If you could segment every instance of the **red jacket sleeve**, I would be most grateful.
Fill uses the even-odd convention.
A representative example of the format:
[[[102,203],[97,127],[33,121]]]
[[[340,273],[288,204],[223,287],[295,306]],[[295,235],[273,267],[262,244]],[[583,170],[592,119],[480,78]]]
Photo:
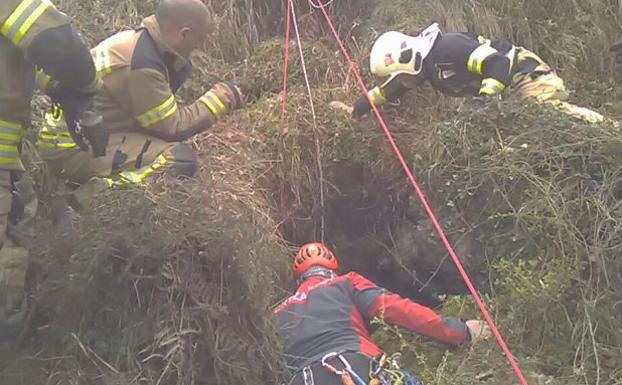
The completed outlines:
[[[369,319],[377,315],[389,323],[407,328],[411,331],[428,336],[443,342],[459,345],[470,342],[470,336],[466,324],[456,318],[442,317],[433,310],[380,288],[365,278],[355,273],[350,273],[354,291],[354,301],[361,312]]]

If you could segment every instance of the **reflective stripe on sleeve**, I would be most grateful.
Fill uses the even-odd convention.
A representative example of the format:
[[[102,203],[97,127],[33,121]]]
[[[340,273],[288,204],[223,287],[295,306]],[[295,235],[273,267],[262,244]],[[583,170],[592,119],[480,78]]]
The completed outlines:
[[[0,33],[8,38],[13,44],[17,45],[25,36],[33,25],[48,8],[53,6],[49,0],[23,0],[0,28]]]
[[[177,104],[174,95],[172,95],[159,105],[144,113],[136,117],[136,119],[142,128],[147,128],[156,124],[166,119],[172,115],[177,111]]]
[[[112,68],[108,46],[107,42],[103,42],[96,47],[94,51],[94,61],[97,72],[100,78],[104,77],[112,72]]]
[[[9,144],[0,144],[0,164],[6,165],[9,164],[14,164],[16,165],[21,164],[20,155],[17,148],[17,144],[7,145]]]
[[[15,144],[19,143],[26,131],[24,127],[17,123],[1,120],[0,121],[0,140],[5,143],[15,143]]]
[[[40,91],[45,92],[48,86],[52,79],[50,76],[45,73],[42,69],[38,69],[36,72],[36,83],[37,87]]]
[[[227,109],[223,102],[219,99],[213,91],[209,91],[198,100],[205,104],[212,113],[217,119],[223,114],[227,112]]]
[[[383,91],[380,87],[374,87],[374,88],[370,90],[368,94],[370,98],[374,105],[380,105],[386,102],[386,98]]]
[[[505,89],[505,85],[501,82],[496,79],[492,78],[487,78],[482,81],[482,84],[479,93],[483,95],[493,95],[497,94]]]
[[[467,68],[469,72],[478,74],[482,74],[483,66],[483,62],[490,56],[498,52],[497,50],[488,45],[481,45],[473,51],[469,57],[467,64]]]

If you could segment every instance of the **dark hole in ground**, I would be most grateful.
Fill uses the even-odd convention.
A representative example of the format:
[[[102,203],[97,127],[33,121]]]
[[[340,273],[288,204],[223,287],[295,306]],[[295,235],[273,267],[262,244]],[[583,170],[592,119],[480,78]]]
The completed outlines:
[[[343,162],[330,166],[326,172],[325,243],[334,249],[340,261],[342,271],[356,271],[389,290],[427,305],[438,305],[438,294],[458,294],[467,292],[466,287],[428,220],[419,213],[417,200],[412,198],[411,188],[403,175],[398,171],[377,176],[367,167],[356,163]],[[306,207],[290,212],[282,227],[283,236],[295,246],[320,238],[320,212],[318,199],[314,199],[315,209]],[[468,235],[454,238],[456,250],[461,257],[465,257],[468,271],[476,271],[478,263],[469,257],[476,246]]]

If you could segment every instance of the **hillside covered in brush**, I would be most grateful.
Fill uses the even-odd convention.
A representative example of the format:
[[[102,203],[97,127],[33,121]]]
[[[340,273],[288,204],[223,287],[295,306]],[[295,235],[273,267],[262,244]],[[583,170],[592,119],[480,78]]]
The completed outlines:
[[[0,384],[151,385],[279,384],[284,380],[279,344],[270,321],[270,310],[295,288],[288,262],[297,245],[323,237],[341,259],[343,271],[356,270],[390,290],[465,319],[481,317],[373,116],[357,120],[329,107],[331,100],[353,103],[361,93],[321,13],[307,0],[295,1],[316,116],[314,124],[296,42],[291,40],[286,120],[281,125],[285,1],[268,0],[205,1],[213,14],[213,37],[193,59],[195,72],[181,99],[191,101],[219,79],[236,80],[247,96],[247,106],[191,141],[201,157],[198,176],[182,181],[163,175],[142,188],[113,190],[100,196],[93,208],[73,218],[71,231],[60,232],[49,221],[44,197],[35,241],[30,286],[38,304],[19,354],[0,352]],[[437,215],[531,385],[622,385],[622,131],[616,123],[585,124],[548,107],[497,99],[485,101],[445,97],[426,87],[395,104],[382,107],[382,113]],[[621,3],[605,0],[538,1],[534,0],[334,0],[326,8],[369,85],[374,82],[367,69],[369,48],[379,33],[393,29],[414,33],[436,20],[448,31],[472,31],[488,37],[507,37],[533,50],[559,70],[577,105],[593,108],[614,121],[622,119],[622,84],[615,79],[609,45],[620,36]],[[377,321],[375,337],[388,352],[402,352],[402,363],[429,385],[510,384],[517,383],[495,340],[481,342],[469,350],[453,350]],[[135,26],[155,9],[153,0],[59,0],[57,5],[73,16],[91,45],[120,30]],[[32,166],[43,197],[60,181],[47,182],[45,165],[35,159]]]

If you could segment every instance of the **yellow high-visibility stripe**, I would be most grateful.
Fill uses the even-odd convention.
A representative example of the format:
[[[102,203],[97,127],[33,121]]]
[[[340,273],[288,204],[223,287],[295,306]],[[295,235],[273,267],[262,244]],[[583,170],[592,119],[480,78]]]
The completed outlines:
[[[374,87],[373,89],[369,91],[369,95],[374,105],[380,105],[386,102],[386,98],[383,91],[380,87]]]
[[[478,74],[482,74],[483,66],[483,62],[490,56],[498,52],[497,50],[488,45],[483,44],[485,45],[481,45],[472,52],[468,59],[467,68],[469,72]]]
[[[77,146],[75,143],[55,142],[48,142],[40,140],[36,143],[37,147],[52,149],[58,148],[69,149],[74,148]]]
[[[17,144],[0,144],[0,164],[21,164],[20,155],[18,151]]]
[[[147,177],[152,174],[161,167],[165,166],[168,162],[164,154],[160,154],[152,163],[139,169],[135,170],[130,170],[121,172],[118,174],[120,180],[116,184],[120,185],[127,184],[135,184],[142,185]]]
[[[28,32],[32,26],[48,8],[53,6],[49,0],[23,0],[20,4],[1,27],[0,32],[4,35],[16,45],[21,41]]]
[[[204,103],[216,118],[218,119],[222,114],[227,112],[227,109],[224,103],[211,91],[209,91],[199,99],[203,103]]]
[[[26,9],[30,7],[35,0],[23,0],[14,11],[7,19],[4,24],[0,28],[0,33],[8,37],[9,32],[19,17],[23,14]]]
[[[204,104],[205,104],[210,111],[214,116],[217,120],[220,116],[220,112],[218,108],[214,105],[213,105],[211,101],[208,97],[204,96],[202,96],[199,100]]]
[[[10,128],[16,130],[23,130],[23,126],[21,124],[13,122],[6,121],[4,120],[0,120],[0,127],[5,127]]]
[[[16,145],[12,145],[0,144],[0,152],[16,153],[17,155],[18,151],[17,147]]]
[[[36,9],[26,20],[19,29],[14,39],[13,40],[15,44],[18,44],[23,38],[33,25],[39,18],[52,4],[49,0],[41,0],[41,3]]]
[[[501,82],[496,79],[492,78],[487,78],[482,81],[482,84],[479,93],[485,95],[493,95],[499,93],[505,89],[505,85]]]
[[[23,126],[18,123],[11,122],[2,120],[0,120],[0,140],[3,140],[11,142],[19,142],[23,136],[26,130]]]
[[[14,164],[16,165],[21,164],[21,161],[19,157],[15,158],[4,158],[0,157],[0,164],[4,164],[5,165],[10,164]]]
[[[47,88],[52,79],[50,76],[45,73],[42,69],[38,69],[36,73],[36,82],[37,86],[40,91],[45,91]]]
[[[146,128],[156,124],[166,119],[172,115],[177,111],[177,104],[173,95],[159,105],[144,113],[136,117],[136,119],[143,128]]]
[[[100,78],[102,78],[111,73],[112,73],[112,67],[109,54],[108,47],[109,44],[107,42],[103,42],[95,48],[95,55],[96,57],[95,64],[97,72]]]

